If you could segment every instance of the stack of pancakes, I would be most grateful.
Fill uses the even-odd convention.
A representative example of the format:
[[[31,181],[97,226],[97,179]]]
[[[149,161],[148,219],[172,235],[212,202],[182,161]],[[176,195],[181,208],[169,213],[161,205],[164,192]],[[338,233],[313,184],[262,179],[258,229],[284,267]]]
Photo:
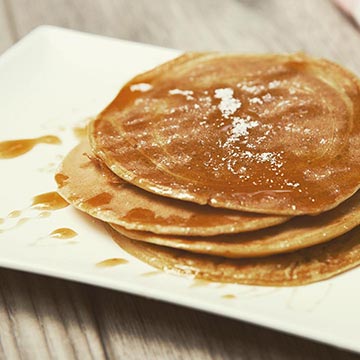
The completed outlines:
[[[111,104],[90,124],[88,138],[69,153],[55,177],[62,196],[79,209],[110,224],[114,240],[126,251],[158,268],[213,281],[278,286],[305,284],[328,278],[360,264],[360,177],[360,82],[352,73],[327,60],[311,58],[303,54],[281,55],[245,55],[210,53],[189,53],[134,78],[124,86]]]

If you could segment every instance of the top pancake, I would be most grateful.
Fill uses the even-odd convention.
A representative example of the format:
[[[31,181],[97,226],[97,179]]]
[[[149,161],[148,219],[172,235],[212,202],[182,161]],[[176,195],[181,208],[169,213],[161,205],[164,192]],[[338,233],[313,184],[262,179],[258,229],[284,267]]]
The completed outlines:
[[[334,63],[320,59],[314,59],[302,54],[282,55],[243,55],[208,53],[190,53],[182,56],[136,77],[124,86],[116,98],[91,124],[91,140],[93,151],[120,177],[148,191],[165,196],[218,207],[262,213],[294,215],[319,213],[334,207],[352,195],[360,186],[360,98],[359,83],[355,76]]]

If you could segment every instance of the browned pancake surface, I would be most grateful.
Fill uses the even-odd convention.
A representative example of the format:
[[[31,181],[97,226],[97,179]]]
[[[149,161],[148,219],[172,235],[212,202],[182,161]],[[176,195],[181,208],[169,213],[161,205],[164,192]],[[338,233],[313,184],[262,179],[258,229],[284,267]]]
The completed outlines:
[[[326,242],[343,234],[349,231],[360,224],[360,191],[352,197],[331,211],[315,216],[302,216],[294,218],[286,223],[265,229],[242,234],[220,235],[208,237],[189,237],[169,235],[160,235],[149,232],[133,231],[129,230],[117,225],[112,225],[117,231],[129,238],[164,246],[185,250],[192,252],[221,256],[230,258],[253,257],[260,257],[280,253],[289,252],[321,243]]]
[[[128,229],[148,231],[159,233],[185,235],[196,235],[205,236],[226,233],[249,231],[274,225],[287,221],[288,217],[254,214],[214,208],[157,196],[125,182],[114,174],[104,165],[92,156],[89,144],[85,141],[72,150],[64,160],[61,167],[55,176],[59,189],[59,193],[71,203],[80,209],[104,221],[118,224]]]
[[[93,150],[119,176],[144,189],[165,196],[218,207],[272,214],[309,214],[318,213],[332,208],[352,195],[360,187],[360,96],[358,80],[350,73],[329,61],[311,58],[301,54],[283,55],[242,55],[207,53],[203,54],[187,54],[137,77],[124,86],[116,98],[91,125],[91,137]]]
[[[271,286],[289,286],[302,285],[326,279],[355,267],[360,264],[360,228],[359,227],[342,236],[327,243],[318,245],[291,253],[253,259],[227,259],[215,256],[195,254],[188,252],[137,241],[131,240],[113,230],[112,235],[114,240],[126,251],[143,261],[155,267],[166,271],[195,277],[201,279],[219,282]]]

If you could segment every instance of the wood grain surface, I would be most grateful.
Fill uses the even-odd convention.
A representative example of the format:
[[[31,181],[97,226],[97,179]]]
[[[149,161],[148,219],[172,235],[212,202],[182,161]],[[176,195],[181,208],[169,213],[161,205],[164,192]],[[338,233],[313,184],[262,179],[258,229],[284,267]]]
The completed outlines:
[[[0,269],[0,359],[242,359],[360,359],[359,355],[317,343],[245,323],[134,296],[70,282],[4,269]],[[187,50],[229,50],[243,52],[302,51],[336,60],[360,75],[360,31],[327,0],[137,0],[0,0],[0,53],[37,26],[44,24],[56,25],[104,35]]]

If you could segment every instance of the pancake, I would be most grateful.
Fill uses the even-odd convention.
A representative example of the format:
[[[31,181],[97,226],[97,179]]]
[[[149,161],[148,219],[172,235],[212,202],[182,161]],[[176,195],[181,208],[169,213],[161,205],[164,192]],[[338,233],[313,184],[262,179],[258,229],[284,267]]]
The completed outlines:
[[[138,240],[159,245],[180,249],[192,252],[220,256],[230,258],[259,257],[275,254],[289,252],[308,247],[321,243],[326,242],[343,234],[360,225],[360,190],[352,197],[331,211],[315,216],[303,216],[294,218],[283,224],[270,228],[247,233],[226,235],[221,235],[209,237],[189,237],[169,235],[161,235],[148,232],[134,231],[128,230],[118,225],[110,225],[120,233],[131,239]]]
[[[188,252],[137,241],[131,240],[113,230],[112,234],[113,238],[122,249],[134,256],[154,267],[169,272],[217,282],[270,286],[287,286],[304,285],[329,278],[355,267],[360,264],[360,228],[358,227],[353,230],[332,241],[291,253],[253,259],[229,259],[207,255],[194,254]]]
[[[134,78],[122,88],[116,98],[91,124],[90,138],[93,150],[118,176],[148,191],[164,196],[217,207],[260,213],[291,215],[316,214],[333,208],[355,193],[360,186],[360,98],[359,81],[352,73],[327,60],[312,58],[303,54],[277,55],[244,55],[213,53],[189,53]]]
[[[95,217],[107,222],[112,222],[128,229],[147,231],[164,234],[209,236],[221,233],[228,233],[248,231],[275,225],[290,219],[288,217],[254,214],[214,208],[162,197],[153,194],[127,183],[115,175],[105,166],[91,155],[91,151],[88,142],[84,141],[72,150],[64,160],[55,177],[58,185],[58,192],[69,202],[81,210]]]

